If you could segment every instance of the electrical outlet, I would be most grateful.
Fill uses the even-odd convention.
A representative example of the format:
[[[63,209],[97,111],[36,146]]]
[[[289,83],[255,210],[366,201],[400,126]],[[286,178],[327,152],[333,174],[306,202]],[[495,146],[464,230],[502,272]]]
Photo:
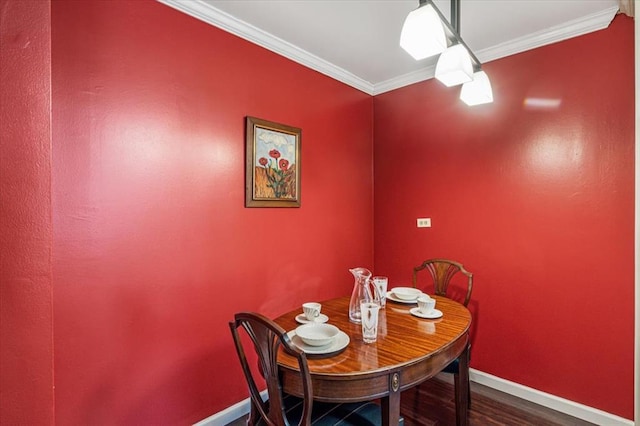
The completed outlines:
[[[431,227],[431,219],[429,218],[418,218],[417,221],[417,227],[421,228],[424,227]]]

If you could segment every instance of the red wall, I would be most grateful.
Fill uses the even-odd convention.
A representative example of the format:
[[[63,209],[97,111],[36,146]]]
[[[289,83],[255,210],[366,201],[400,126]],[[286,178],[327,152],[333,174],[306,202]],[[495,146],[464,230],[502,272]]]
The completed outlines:
[[[51,219],[50,176],[51,171],[50,68],[50,8],[48,2],[33,2],[0,0],[0,243],[0,425],[50,425],[53,419],[52,326],[51,235],[52,230]]]
[[[431,80],[373,98],[153,1],[73,2],[34,2],[0,0],[1,78],[0,94],[1,166],[1,394],[0,424],[52,424],[54,416],[52,378],[55,364],[55,424],[191,424],[235,403],[247,396],[226,324],[237,310],[252,309],[274,316],[309,300],[348,294],[353,283],[347,267],[373,265],[375,244],[376,273],[388,273],[393,283],[409,283],[411,267],[434,254],[459,259],[476,275],[472,309],[476,313],[473,368],[629,418],[632,414],[633,298],[633,23],[619,16],[610,29],[484,65],[494,83],[495,104],[469,109],[457,100],[457,92]],[[244,117],[248,114],[302,128],[302,207],[298,209],[244,209]],[[559,108],[543,110],[524,107],[525,98],[560,98]],[[415,229],[416,217],[432,217],[432,229]],[[376,173],[374,216],[372,158],[374,148]]]
[[[52,2],[53,146],[53,270],[54,276],[56,423],[61,424],[191,424],[242,400],[248,395],[227,325],[237,310],[257,310],[274,317],[303,303],[350,293],[353,283],[348,267],[373,265],[372,97],[156,2],[135,0],[112,2]],[[302,207],[285,209],[244,208],[244,117],[249,115],[302,128]]]
[[[453,258],[463,262],[474,275],[473,307],[476,322],[471,364],[475,369],[624,417],[633,419],[634,169],[634,79],[633,20],[619,15],[608,29],[485,64],[493,85],[495,103],[469,108],[457,99],[459,91],[432,80],[375,96],[375,271],[389,275],[391,284],[410,284],[412,267],[431,257]],[[534,98],[560,101],[557,107],[533,108],[530,104]],[[417,217],[432,217],[432,229],[416,229]]]

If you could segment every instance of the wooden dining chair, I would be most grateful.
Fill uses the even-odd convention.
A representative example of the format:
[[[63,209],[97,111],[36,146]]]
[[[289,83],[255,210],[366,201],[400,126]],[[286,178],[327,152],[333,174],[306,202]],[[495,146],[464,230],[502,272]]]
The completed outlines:
[[[321,426],[348,425],[371,426],[381,424],[382,415],[380,406],[372,402],[333,404],[313,401],[313,389],[306,354],[292,343],[285,330],[273,321],[260,314],[251,312],[242,312],[235,315],[235,320],[229,323],[235,346],[250,391],[251,411],[247,424],[252,425],[286,426],[290,425]],[[280,346],[286,352],[297,359],[304,397],[300,398],[283,393],[278,371],[277,358]],[[251,341],[258,358],[258,372],[266,383],[267,399],[262,400],[256,376],[249,363],[241,337],[242,329]]]
[[[436,258],[424,261],[422,264],[413,268],[413,286],[418,288],[418,273],[424,270],[428,271],[433,285],[435,294],[441,296],[456,299],[451,293],[450,284],[453,277],[460,273],[466,277],[467,285],[458,299],[467,308],[470,300],[473,286],[473,274],[466,270],[461,263],[446,259]],[[460,386],[466,386],[470,405],[471,401],[470,385],[467,374],[467,380],[464,384],[459,383],[459,373],[460,363],[458,358],[445,367],[442,372],[454,374],[454,383],[455,393],[458,394]]]

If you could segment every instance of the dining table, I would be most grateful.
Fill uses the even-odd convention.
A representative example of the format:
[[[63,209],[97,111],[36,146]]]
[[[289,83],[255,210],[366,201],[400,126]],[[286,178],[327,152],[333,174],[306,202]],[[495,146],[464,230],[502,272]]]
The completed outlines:
[[[312,382],[314,400],[338,403],[380,400],[383,426],[399,425],[401,392],[415,386],[437,374],[455,359],[459,359],[459,373],[456,378],[456,425],[468,425],[468,389],[465,384],[468,380],[469,358],[469,331],[472,320],[469,310],[461,304],[448,298],[433,295],[437,308],[442,314],[440,318],[430,319],[415,316],[416,302],[394,301],[387,298],[386,306],[379,311],[377,340],[373,343],[365,343],[362,338],[361,324],[349,322],[349,296],[321,301],[321,313],[327,317],[327,323],[335,325],[347,336],[337,350],[327,353],[306,353]],[[296,360],[281,349],[278,358],[283,392],[303,397],[302,381]],[[301,307],[277,317],[274,321],[295,337],[295,329],[301,320]]]

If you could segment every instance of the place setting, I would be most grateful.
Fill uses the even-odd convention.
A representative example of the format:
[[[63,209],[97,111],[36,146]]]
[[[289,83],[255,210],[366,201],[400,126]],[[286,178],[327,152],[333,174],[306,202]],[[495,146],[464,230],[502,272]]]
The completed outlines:
[[[424,294],[416,299],[418,306],[410,309],[409,312],[413,315],[420,318],[429,319],[436,319],[442,317],[443,315],[442,311],[435,309],[436,300],[425,294]]]
[[[321,304],[316,302],[307,302],[302,305],[304,311],[295,317],[296,322],[301,324],[314,323],[326,323],[329,319],[327,315],[321,313]]]
[[[390,300],[397,303],[409,304],[413,304],[417,303],[417,299],[424,294],[422,291],[413,287],[395,287],[386,293],[386,299]]]
[[[320,313],[321,309],[321,304],[316,302],[308,302],[303,304],[303,313],[296,316],[296,321],[302,324],[295,329],[288,332],[287,335],[291,339],[292,343],[309,355],[317,357],[326,357],[333,356],[341,352],[348,346],[350,339],[348,335],[335,326],[327,323],[328,319],[326,315]]]

